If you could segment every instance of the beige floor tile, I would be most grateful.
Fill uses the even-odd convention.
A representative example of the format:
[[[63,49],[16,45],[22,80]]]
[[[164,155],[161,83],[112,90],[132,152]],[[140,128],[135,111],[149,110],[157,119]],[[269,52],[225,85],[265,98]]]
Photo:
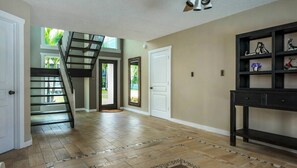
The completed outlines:
[[[71,129],[69,124],[56,124],[48,126],[44,126],[32,127],[33,145],[21,150],[14,150],[0,155],[0,160],[6,163],[7,168],[19,167],[24,168],[30,167],[40,168],[52,165],[56,167],[71,167],[78,168],[91,167],[96,165],[105,168],[148,168],[181,158],[201,168],[205,167],[208,168],[216,167],[221,168],[266,168],[282,166],[286,168],[297,168],[297,155],[292,153],[279,150],[264,146],[251,143],[244,143],[240,140],[237,140],[237,147],[233,147],[229,146],[229,137],[215,134],[152,117],[144,116],[128,112],[114,113],[90,113],[78,112],[76,116],[76,122],[75,129]]]
[[[42,153],[36,153],[34,154],[30,154],[29,157],[29,164],[31,167],[40,165],[44,163],[44,161]]]

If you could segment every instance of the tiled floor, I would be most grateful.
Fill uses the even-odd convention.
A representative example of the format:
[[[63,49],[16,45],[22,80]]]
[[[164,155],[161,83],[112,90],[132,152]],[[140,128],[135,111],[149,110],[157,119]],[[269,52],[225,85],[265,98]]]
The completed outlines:
[[[147,168],[152,167],[161,168],[169,166],[167,163],[183,159],[188,165],[188,167],[213,168],[234,168],[243,167],[262,168],[276,167],[297,168],[297,155],[292,153],[282,151],[259,145],[248,143],[243,143],[238,139],[238,147],[229,147],[229,137],[223,136],[206,132],[160,119],[127,112],[115,113],[101,113],[97,112],[91,113],[77,112],[76,129],[72,129],[66,124],[60,124],[48,126],[36,127],[32,128],[33,146],[20,150],[16,150],[0,155],[0,161],[5,161],[7,167],[19,168],[36,167],[34,168],[48,167],[63,168],[67,167],[72,168],[96,167],[113,168]]]

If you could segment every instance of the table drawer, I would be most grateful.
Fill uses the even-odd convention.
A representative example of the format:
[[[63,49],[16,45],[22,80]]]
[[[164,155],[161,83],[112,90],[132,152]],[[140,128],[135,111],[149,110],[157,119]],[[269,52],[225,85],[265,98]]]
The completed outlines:
[[[235,96],[235,104],[238,105],[242,105],[247,106],[251,105],[256,106],[261,106],[261,94],[255,93],[236,93]]]
[[[297,108],[297,93],[268,93],[267,96],[267,105],[273,107],[277,107],[289,108]]]

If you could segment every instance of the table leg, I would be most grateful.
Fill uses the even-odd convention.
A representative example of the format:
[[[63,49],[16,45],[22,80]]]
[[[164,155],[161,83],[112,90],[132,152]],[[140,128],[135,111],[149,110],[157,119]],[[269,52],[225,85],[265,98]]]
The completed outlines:
[[[230,145],[232,146],[236,146],[236,108],[234,102],[234,97],[235,99],[234,93],[231,93],[230,110]]]
[[[243,109],[243,127],[244,131],[248,131],[249,127],[249,107],[248,106],[244,106]],[[245,142],[249,142],[249,139],[247,138],[243,138],[244,143]]]

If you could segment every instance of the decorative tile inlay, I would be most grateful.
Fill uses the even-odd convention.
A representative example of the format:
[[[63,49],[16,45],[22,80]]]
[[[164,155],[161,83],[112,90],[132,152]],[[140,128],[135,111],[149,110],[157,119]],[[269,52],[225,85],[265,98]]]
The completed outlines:
[[[179,135],[175,135],[177,136],[172,136],[159,139],[155,139],[148,141],[143,142],[129,145],[121,147],[114,148],[101,151],[95,152],[88,154],[80,155],[57,161],[48,163],[46,163],[46,167],[49,168],[54,168],[54,164],[65,162],[71,160],[73,160],[85,158],[98,155],[101,154],[109,152],[114,152],[118,151],[127,150],[127,149],[135,147],[140,146],[161,142],[165,140],[173,139],[181,136]],[[93,167],[96,168],[96,166]]]
[[[167,163],[162,164],[152,167],[153,168],[171,168],[180,167],[184,166],[182,167],[193,168],[199,168],[199,166],[197,166],[191,163],[180,158],[181,159],[178,159],[171,161]]]
[[[67,162],[65,161],[80,159],[98,155],[109,152],[113,152],[127,150],[134,148],[132,147],[137,147],[146,145],[150,145],[168,140],[180,137],[183,137],[180,135],[174,135],[176,136],[172,136],[158,139],[154,139],[152,140],[139,143],[127,145],[127,146],[118,147],[101,151],[95,152],[88,154],[81,155],[53,162],[47,163],[46,162],[46,167],[49,168],[54,168],[54,165],[58,163]],[[276,168],[285,168],[284,166],[277,164],[251,156],[247,154],[230,149],[231,148],[221,146],[207,142],[206,141],[201,139],[188,136],[185,136],[186,139],[195,141],[199,143],[207,145],[213,148],[221,149],[227,152],[237,154],[248,159],[252,161],[258,161],[258,162],[270,165]],[[174,168],[174,166],[178,166],[178,164],[181,165],[186,166],[189,168],[200,168],[182,159],[178,159],[167,163],[152,167],[155,168]],[[103,164],[91,166],[90,168],[94,168],[103,167],[108,165],[111,163],[103,163]],[[172,146],[173,147],[183,147],[187,145],[182,143]]]

